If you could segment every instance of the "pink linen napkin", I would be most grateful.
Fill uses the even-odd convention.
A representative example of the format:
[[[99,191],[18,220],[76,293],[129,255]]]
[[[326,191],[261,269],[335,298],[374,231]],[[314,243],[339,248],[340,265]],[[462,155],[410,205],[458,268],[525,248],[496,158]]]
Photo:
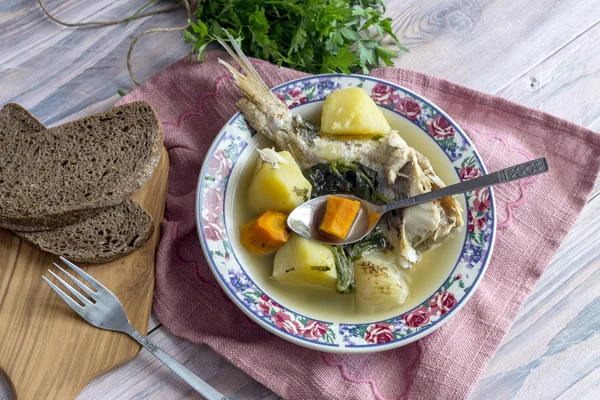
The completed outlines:
[[[376,354],[358,355],[332,355],[299,347],[269,333],[248,320],[240,310],[225,297],[210,271],[199,244],[194,215],[197,178],[206,153],[214,137],[235,111],[234,104],[241,95],[224,68],[215,62],[217,57],[228,58],[224,52],[213,50],[202,64],[183,59],[159,73],[122,99],[120,103],[143,99],[155,107],[166,131],[165,144],[171,156],[166,214],[162,226],[162,237],[157,256],[154,310],[163,325],[176,335],[197,343],[205,343],[272,390],[287,399],[461,399],[466,398],[552,256],[575,221],[592,189],[600,167],[600,135],[568,122],[520,105],[412,71],[389,68],[375,69],[371,75],[397,83],[430,99],[457,121],[472,139],[489,170],[496,170],[541,156],[548,157],[551,173],[524,181],[501,186],[496,189],[498,232],[494,253],[485,277],[473,296],[455,317],[432,335],[405,347]],[[306,74],[254,60],[254,66],[269,86],[274,86]]]

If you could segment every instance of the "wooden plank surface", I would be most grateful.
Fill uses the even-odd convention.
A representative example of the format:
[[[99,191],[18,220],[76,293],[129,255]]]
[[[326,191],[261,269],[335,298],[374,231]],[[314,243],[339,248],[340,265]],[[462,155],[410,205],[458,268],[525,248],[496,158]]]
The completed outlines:
[[[539,0],[524,2],[505,0],[458,0],[448,1],[390,0],[387,12],[394,17],[394,26],[411,51],[400,58],[396,65],[431,74],[537,108],[598,131],[600,127],[600,108],[596,107],[600,84],[600,9],[596,0]],[[582,215],[554,258],[482,377],[472,396],[476,399],[506,398],[530,398],[592,399],[600,397],[599,297],[600,187],[600,180]],[[182,11],[135,21],[126,26],[91,29],[63,28],[45,19],[31,0],[0,2],[0,102],[17,101],[28,107],[46,124],[57,123],[109,107],[118,97],[116,90],[131,88],[124,61],[131,35],[151,27],[175,26],[185,19]],[[196,398],[175,376],[143,352],[135,360],[89,385],[78,399]],[[271,398],[268,390],[207,348],[173,337],[156,321],[150,320],[151,337],[199,375],[233,398]],[[141,40],[134,54],[134,64],[140,80],[145,79],[185,54],[187,50],[178,33],[160,34],[160,41],[153,41],[152,35]],[[126,10],[139,8],[147,0],[134,0],[126,2],[64,0],[47,2],[49,8],[58,10],[60,17],[69,20],[80,20],[93,14],[93,19],[120,17]],[[10,399],[7,386],[0,376],[0,400]]]
[[[388,2],[389,13],[394,19],[393,26],[411,52],[402,56],[396,66],[428,73],[485,92],[496,93],[527,71],[539,64],[600,21],[600,8],[595,0],[578,1],[570,0],[541,0],[523,1],[501,0],[461,0],[447,1],[393,0]]]
[[[128,364],[105,375],[89,386],[81,393],[78,399],[117,399],[121,400],[138,399],[201,399],[203,398],[148,352],[142,352],[139,356]],[[231,399],[262,399],[269,400],[279,398],[269,390],[265,388],[205,345],[198,345],[174,336],[164,329],[149,334],[152,341],[162,348],[197,375],[208,382],[220,392]]]
[[[573,121],[596,132],[600,132],[600,108],[597,100],[600,81],[600,23],[596,23],[594,26],[532,69],[523,74],[497,93],[501,96],[530,107],[542,109],[558,117]]]
[[[126,25],[92,28],[70,28],[61,26],[47,19],[34,0],[12,0],[0,2],[0,90],[2,103],[12,101],[21,104],[47,125],[53,125],[78,117],[107,109],[119,99],[118,90],[128,91],[135,87],[128,74],[125,59],[132,36],[151,28],[165,28],[183,24],[186,18],[183,10],[136,20]],[[186,54],[190,50],[181,39],[181,31],[147,35],[138,41],[139,47],[134,51],[132,61],[138,80],[143,81]],[[121,18],[145,4],[146,0],[118,1],[64,1],[46,1],[47,7],[64,21],[100,20]]]

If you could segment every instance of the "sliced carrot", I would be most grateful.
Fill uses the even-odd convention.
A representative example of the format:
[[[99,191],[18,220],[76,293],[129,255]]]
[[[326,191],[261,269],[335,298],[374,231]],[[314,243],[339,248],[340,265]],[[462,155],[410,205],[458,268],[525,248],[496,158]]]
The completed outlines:
[[[326,207],[326,211],[319,228],[322,232],[336,238],[342,239],[346,237],[356,218],[360,209],[360,202],[357,201],[335,196],[329,196]]]
[[[260,255],[271,253],[276,251],[288,240],[290,232],[287,226],[287,214],[275,211],[269,210],[244,225],[240,229],[242,245],[253,254]]]

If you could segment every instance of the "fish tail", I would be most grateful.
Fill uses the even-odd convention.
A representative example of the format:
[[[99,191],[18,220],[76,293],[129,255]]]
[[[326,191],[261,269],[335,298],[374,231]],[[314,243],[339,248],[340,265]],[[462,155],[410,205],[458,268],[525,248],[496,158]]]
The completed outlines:
[[[273,99],[279,100],[273,94],[247,58],[235,40],[227,30],[223,29],[229,40],[231,45],[227,43],[220,37],[218,41],[222,47],[226,50],[242,71],[242,73],[235,68],[229,63],[221,59],[217,61],[226,67],[233,76],[236,83],[246,97],[257,103],[263,103],[273,101]]]
[[[274,141],[278,149],[286,149],[293,145],[292,141],[297,140],[293,128],[291,112],[288,107],[273,94],[244,54],[235,40],[225,29],[224,31],[230,43],[220,38],[219,42],[240,68],[240,71],[226,61],[219,59],[219,63],[223,65],[230,71],[237,85],[242,90],[243,95],[235,104],[246,120],[257,132]]]

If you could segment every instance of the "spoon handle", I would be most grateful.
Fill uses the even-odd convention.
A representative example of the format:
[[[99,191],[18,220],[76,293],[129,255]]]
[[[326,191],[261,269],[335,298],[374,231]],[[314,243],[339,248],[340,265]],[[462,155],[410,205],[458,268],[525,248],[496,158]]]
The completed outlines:
[[[544,157],[535,160],[520,164],[492,173],[473,179],[465,181],[436,190],[392,203],[382,207],[384,212],[392,210],[411,206],[478,189],[495,185],[501,183],[508,182],[547,172],[549,170],[547,161]]]

